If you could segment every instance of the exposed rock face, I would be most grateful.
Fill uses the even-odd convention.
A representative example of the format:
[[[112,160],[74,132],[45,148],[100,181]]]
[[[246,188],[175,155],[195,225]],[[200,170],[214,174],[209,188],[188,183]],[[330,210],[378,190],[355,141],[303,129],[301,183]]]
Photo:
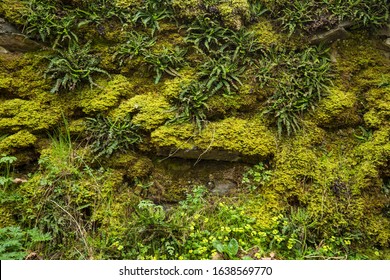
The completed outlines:
[[[27,52],[37,50],[43,47],[41,45],[22,34],[14,27],[10,24],[5,21],[4,19],[0,18],[0,53],[7,53],[8,51],[13,52]]]
[[[331,43],[337,40],[341,40],[346,39],[349,37],[349,32],[347,32],[343,26],[339,26],[339,27],[323,33],[315,35],[310,39],[310,43],[313,44],[327,43]]]

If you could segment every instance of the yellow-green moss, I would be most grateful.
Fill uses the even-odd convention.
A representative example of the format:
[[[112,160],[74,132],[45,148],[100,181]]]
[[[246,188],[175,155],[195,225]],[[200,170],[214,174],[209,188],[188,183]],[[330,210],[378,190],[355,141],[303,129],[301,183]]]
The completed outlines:
[[[388,126],[390,123],[390,86],[385,88],[374,88],[370,90],[365,93],[365,97],[370,108],[368,112],[364,115],[364,119],[366,123],[370,126],[375,128],[379,128],[387,124]]]
[[[327,96],[319,102],[318,108],[316,109],[314,117],[318,125],[325,127],[334,127],[353,126],[358,124],[360,120],[357,110],[357,100],[356,95],[352,92],[347,92],[340,90],[336,88],[331,88]]]
[[[132,119],[134,124],[140,125],[143,129],[148,130],[152,130],[161,125],[168,119],[173,116],[173,111],[169,108],[171,107],[167,101],[164,96],[154,93],[147,93],[149,94],[138,95],[130,99],[124,101],[114,110],[109,114],[114,118],[122,118],[129,114],[130,114],[134,117]]]
[[[195,134],[193,125],[190,124],[162,126],[152,132],[151,137],[152,144],[156,147],[170,147],[180,149],[221,150],[232,152],[239,153],[245,156],[254,156],[266,158],[272,155],[276,151],[274,135],[264,126],[261,120],[255,119],[248,120],[236,118],[228,118],[221,121],[209,123],[207,127],[199,134]]]
[[[262,45],[268,47],[273,46],[277,46],[281,45],[282,35],[276,32],[270,21],[264,18],[260,18],[258,22],[252,25],[249,30],[253,32],[257,41],[258,42]]]
[[[10,99],[2,102],[2,106],[0,108],[0,131],[17,131],[21,129],[27,128],[33,131],[39,131],[46,130],[58,123],[61,117],[61,109],[53,107],[49,104],[44,104],[31,100],[31,101],[19,99]]]
[[[0,142],[0,151],[5,151],[11,149],[27,148],[28,147],[33,146],[37,139],[36,136],[25,130],[22,130],[18,132],[7,137]]]
[[[180,76],[173,79],[166,79],[164,82],[162,94],[169,100],[171,100],[178,97],[179,93],[180,93],[181,89],[188,85],[193,81],[196,80],[196,73],[194,69],[190,68],[184,68],[179,71]]]
[[[139,155],[134,152],[128,152],[124,154],[114,154],[107,162],[108,166],[117,170],[122,170],[127,177],[131,178],[139,178],[147,176],[150,173],[153,166],[151,160],[146,157]]]
[[[193,19],[199,15],[200,14],[200,10],[199,5],[200,7],[201,0],[185,0],[187,1],[179,0],[172,0],[172,6],[174,10],[176,15],[180,18],[187,19]]]
[[[95,113],[104,112],[117,105],[121,97],[126,97],[134,95],[134,89],[136,85],[132,83],[125,77],[121,75],[114,75],[110,81],[100,80],[96,81],[99,86],[91,90],[88,86],[80,93],[80,106],[86,114],[91,114]]]
[[[24,24],[22,16],[27,13],[27,9],[22,1],[18,0],[2,0],[0,3],[0,15],[4,15],[5,18],[12,23],[19,24],[17,25],[22,25]]]
[[[249,9],[249,4],[247,0],[224,0],[226,1],[221,1],[221,3],[217,5],[217,7],[226,26],[227,26],[233,29],[238,30],[244,25],[244,21],[248,19],[250,14]]]
[[[248,111],[258,106],[256,103],[257,99],[257,95],[254,91],[251,85],[245,84],[240,87],[238,94],[236,94],[229,96],[218,95],[214,95],[207,100],[208,109],[208,113],[207,113],[210,117],[216,115],[221,115],[232,114],[237,110],[244,111]]]

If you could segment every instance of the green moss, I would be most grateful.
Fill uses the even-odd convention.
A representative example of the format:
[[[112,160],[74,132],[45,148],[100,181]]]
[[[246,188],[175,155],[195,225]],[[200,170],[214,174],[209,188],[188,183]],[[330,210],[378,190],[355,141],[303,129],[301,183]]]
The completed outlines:
[[[187,1],[179,0],[172,0],[172,6],[178,18],[185,19],[193,19],[199,15],[201,11],[200,10],[199,5],[200,7],[201,0],[185,0]]]
[[[244,21],[248,19],[250,14],[249,9],[249,4],[247,0],[230,0],[228,1],[222,1],[217,7],[226,26],[227,26],[233,29],[238,30],[244,25]]]
[[[37,139],[36,136],[33,135],[29,132],[25,130],[22,130],[18,132],[7,137],[0,142],[0,151],[4,152],[10,149],[14,150],[17,149],[25,148],[33,146]]]
[[[326,97],[320,101],[315,113],[314,119],[316,120],[317,124],[323,127],[335,127],[354,126],[359,124],[360,120],[357,110],[358,106],[357,103],[357,99],[356,95],[352,92],[345,92],[336,88],[332,88]]]
[[[111,157],[107,163],[109,167],[117,170],[121,170],[124,174],[130,178],[141,178],[147,176],[151,171],[153,164],[149,158],[139,155],[134,152],[128,152],[124,154],[116,154]]]
[[[255,119],[248,120],[236,118],[228,118],[221,121],[209,123],[207,127],[199,134],[194,133],[194,126],[189,124],[162,126],[155,130],[151,135],[151,139],[152,143],[156,148],[169,147],[176,149],[180,149],[221,150],[241,154],[245,156],[253,156],[263,158],[269,157],[276,151],[274,135],[267,130],[261,120]]]
[[[257,103],[257,95],[254,91],[251,85],[245,84],[239,88],[239,93],[231,96],[214,95],[207,100],[208,109],[209,109],[207,113],[208,117],[218,116],[222,116],[231,115],[238,111],[251,111],[258,106]]]
[[[164,80],[164,82],[162,94],[169,100],[171,100],[177,98],[182,88],[183,88],[188,85],[193,81],[196,80],[196,73],[194,69],[192,68],[184,68],[179,71],[180,76],[173,79],[168,79]]]
[[[127,78],[121,75],[115,75],[112,79],[105,83],[104,80],[98,80],[97,83],[100,86],[91,90],[88,86],[80,94],[80,106],[86,114],[91,114],[95,113],[104,112],[117,105],[121,97],[127,97],[133,95],[134,93],[135,84],[131,83]]]
[[[353,75],[362,70],[373,67],[377,67],[382,64],[386,61],[384,57],[379,50],[374,48],[374,42],[367,39],[367,35],[363,34],[357,34],[352,38],[347,40],[339,41],[335,44],[334,54],[337,62],[336,66],[340,74],[339,74],[344,83],[348,82],[354,77]]]
[[[282,44],[282,35],[276,32],[270,21],[264,18],[260,18],[258,22],[252,25],[249,30],[253,32],[257,41],[262,45],[267,47],[274,46],[278,46]]]
[[[10,22],[15,24],[22,25],[24,24],[22,14],[23,16],[26,12],[26,8],[23,2],[19,0],[2,0],[0,3],[0,15],[2,15]]]
[[[10,100],[3,101],[0,110],[0,131],[17,131],[21,129],[29,129],[33,131],[40,131],[49,129],[59,122],[61,115],[61,110],[48,104],[43,104],[39,102],[19,99],[12,99]]]
[[[173,112],[170,110],[170,106],[166,99],[162,96],[155,93],[147,93],[149,94],[138,95],[130,99],[124,101],[119,105],[117,109],[113,110],[110,114],[112,118],[122,118],[129,114],[133,115],[132,120],[134,124],[140,125],[143,129],[147,130],[151,130],[163,124],[168,119],[173,116]]]

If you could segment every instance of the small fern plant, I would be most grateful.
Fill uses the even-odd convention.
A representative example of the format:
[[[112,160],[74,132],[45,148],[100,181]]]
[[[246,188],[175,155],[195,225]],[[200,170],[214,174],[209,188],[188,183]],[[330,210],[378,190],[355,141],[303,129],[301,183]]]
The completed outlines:
[[[91,87],[97,85],[93,80],[92,76],[97,73],[105,74],[109,77],[111,76],[104,70],[98,67],[100,60],[94,55],[90,53],[90,43],[85,44],[84,46],[80,46],[76,43],[70,45],[66,51],[60,50],[59,49],[55,50],[55,54],[49,57],[48,58],[50,62],[44,74],[44,78],[49,78],[55,81],[50,93],[57,93],[63,90],[73,91],[77,86],[83,82],[88,81]]]

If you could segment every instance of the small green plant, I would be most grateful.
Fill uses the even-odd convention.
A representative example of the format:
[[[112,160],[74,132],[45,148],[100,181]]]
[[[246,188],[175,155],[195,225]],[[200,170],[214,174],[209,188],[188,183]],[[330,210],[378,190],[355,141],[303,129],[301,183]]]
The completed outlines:
[[[259,186],[263,186],[264,185],[271,180],[272,172],[271,170],[267,170],[264,164],[260,162],[260,163],[254,166],[246,172],[243,175],[242,182],[243,186],[247,187],[250,191],[252,191],[256,190]]]
[[[202,52],[209,53],[213,50],[221,49],[227,39],[231,34],[230,30],[221,26],[218,22],[206,17],[198,17],[196,20],[186,31],[187,35],[185,38],[185,42],[194,44],[197,49]]]
[[[207,101],[209,97],[209,95],[204,84],[198,82],[194,82],[189,85],[181,89],[180,93],[176,101],[175,109],[177,112],[176,116],[171,120],[167,123],[179,122],[178,123],[184,122],[191,121],[195,123],[199,131],[203,128],[206,122],[206,115],[205,113],[208,109]]]
[[[186,63],[184,57],[187,51],[184,49],[177,47],[176,46],[173,50],[169,48],[164,47],[161,51],[157,53],[148,51],[144,54],[144,61],[149,65],[149,69],[155,72],[155,79],[154,81],[156,85],[161,79],[164,73],[168,74],[172,76],[180,76],[180,74],[176,71]]]
[[[156,39],[145,36],[135,31],[131,31],[127,37],[127,41],[123,44],[121,44],[118,51],[114,55],[116,60],[119,61],[119,65],[122,66],[127,59],[131,59],[138,56],[142,56],[146,54],[149,49],[156,43]]]
[[[331,66],[328,54],[326,49],[319,47],[310,47],[299,51],[274,50],[263,58],[257,65],[259,70],[257,78],[261,87],[272,93],[271,97],[266,102],[267,107],[264,111],[264,114],[271,116],[277,125],[279,136],[285,130],[289,136],[301,128],[301,116],[305,111],[314,110],[318,100],[327,93],[328,86],[331,82],[330,66]]]
[[[138,143],[142,141],[141,135],[138,132],[140,127],[132,122],[131,117],[127,116],[123,119],[112,120],[110,117],[99,116],[95,118],[87,118],[87,138],[91,147],[97,158],[104,156],[107,157],[111,156],[115,151],[124,151],[133,148]]]
[[[358,134],[354,134],[354,137],[359,140],[364,142],[369,141],[372,137],[372,131],[367,129],[362,126],[359,126],[360,133]]]
[[[78,41],[78,37],[75,32],[76,20],[76,16],[73,14],[67,11],[60,12],[56,5],[56,3],[52,1],[45,1],[34,0],[30,1],[25,1],[27,9],[24,16],[25,24],[23,30],[26,35],[36,38],[38,38],[44,42],[48,41],[52,43],[52,48],[55,49],[58,45],[62,45],[66,46],[70,44]]]
[[[242,85],[241,80],[246,69],[245,65],[240,66],[238,61],[238,57],[222,56],[218,59],[210,58],[204,63],[200,66],[199,75],[204,81],[206,88],[210,93],[210,96],[220,91],[224,94],[228,95],[232,94],[233,90],[238,90],[240,85]]]
[[[0,185],[7,189],[10,184],[12,184],[13,181],[12,176],[12,165],[17,159],[16,157],[10,156],[3,154],[2,154],[0,158]]]
[[[150,28],[152,37],[153,37],[156,32],[160,31],[160,27],[159,22],[165,19],[169,19],[173,18],[172,13],[167,4],[165,0],[145,0],[142,8],[137,11],[133,17],[133,22],[136,23],[140,22],[146,27]]]
[[[50,62],[44,74],[44,78],[49,78],[55,81],[54,85],[51,90],[51,93],[56,93],[62,90],[67,90],[72,91],[80,84],[85,81],[88,81],[91,87],[97,85],[93,80],[92,76],[97,73],[104,74],[110,76],[106,71],[98,67],[99,61],[98,57],[90,52],[90,44],[88,43],[83,46],[80,46],[75,43],[70,45],[66,51],[56,50],[54,55],[48,57]]]
[[[28,250],[33,250],[36,245],[43,242],[50,241],[51,237],[50,234],[44,234],[36,228],[25,231],[18,227],[11,226],[13,227],[8,227],[0,228],[0,260],[21,260],[28,256]]]
[[[221,243],[220,241],[214,240],[213,245],[217,251],[225,256],[225,258],[228,257],[228,259],[235,259],[238,252],[239,246],[239,245],[236,239],[235,238],[231,238],[233,239],[230,239],[229,243],[225,244]]]

